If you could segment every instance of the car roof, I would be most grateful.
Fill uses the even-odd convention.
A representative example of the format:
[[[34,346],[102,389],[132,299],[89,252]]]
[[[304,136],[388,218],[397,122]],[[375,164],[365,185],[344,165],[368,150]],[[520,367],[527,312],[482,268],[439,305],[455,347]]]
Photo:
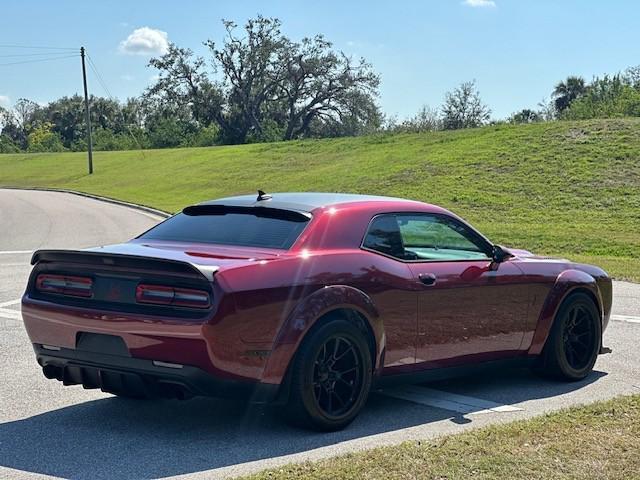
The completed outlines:
[[[207,201],[199,205],[207,205],[244,206],[267,206],[271,208],[311,212],[317,208],[334,206],[351,203],[370,202],[383,202],[422,203],[416,201],[392,197],[383,196],[341,193],[304,192],[280,192],[271,194],[269,199],[258,201],[258,194],[228,197]]]

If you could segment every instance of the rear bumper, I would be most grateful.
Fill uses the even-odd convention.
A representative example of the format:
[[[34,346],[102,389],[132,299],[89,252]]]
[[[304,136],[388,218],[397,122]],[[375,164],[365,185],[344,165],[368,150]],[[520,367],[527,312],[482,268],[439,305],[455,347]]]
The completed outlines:
[[[238,398],[245,399],[253,403],[266,403],[274,401],[278,393],[278,385],[216,378],[198,367],[172,364],[139,358],[66,348],[52,350],[39,344],[33,344],[37,359],[47,378],[56,379],[67,385],[81,385],[88,389],[100,389],[106,392],[130,396],[159,396],[182,399],[199,395],[223,398]]]

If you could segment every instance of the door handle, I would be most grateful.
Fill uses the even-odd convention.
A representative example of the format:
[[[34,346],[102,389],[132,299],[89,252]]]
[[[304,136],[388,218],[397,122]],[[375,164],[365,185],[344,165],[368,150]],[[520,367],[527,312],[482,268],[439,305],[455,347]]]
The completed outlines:
[[[427,286],[431,286],[435,284],[436,282],[436,277],[434,274],[430,273],[423,273],[418,275],[418,277],[421,283]]]

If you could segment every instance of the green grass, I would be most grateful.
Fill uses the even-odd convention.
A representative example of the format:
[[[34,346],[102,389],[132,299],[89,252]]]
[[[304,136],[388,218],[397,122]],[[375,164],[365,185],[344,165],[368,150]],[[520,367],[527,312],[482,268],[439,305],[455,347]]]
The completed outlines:
[[[490,479],[521,480],[550,479],[640,479],[640,396],[631,396],[557,412],[528,420],[487,427],[461,434],[420,442],[407,442],[397,446],[380,448],[329,459],[315,463],[311,462],[272,469],[244,478],[244,480],[331,479],[448,479]]]
[[[0,155],[0,186],[43,186],[74,189],[175,211],[186,204],[226,195],[254,192],[259,188],[268,191],[336,191],[384,194],[412,198],[442,205],[463,216],[496,242],[600,265],[619,279],[640,281],[640,118],[547,123],[523,126],[495,126],[463,131],[288,142],[222,147],[147,151],[99,152],[95,153],[95,175],[86,175],[86,155],[82,153]]]

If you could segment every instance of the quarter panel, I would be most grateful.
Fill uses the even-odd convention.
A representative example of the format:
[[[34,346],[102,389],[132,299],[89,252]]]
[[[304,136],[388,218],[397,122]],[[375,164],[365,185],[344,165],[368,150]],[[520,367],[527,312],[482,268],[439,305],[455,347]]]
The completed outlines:
[[[573,292],[579,289],[587,290],[593,294],[597,302],[597,306],[602,315],[602,300],[595,279],[587,273],[576,269],[568,269],[561,272],[558,276],[553,286],[549,291],[539,315],[535,332],[533,336],[529,350],[529,355],[539,355],[542,351],[551,329],[556,314],[564,299]]]
[[[214,320],[213,330],[231,342],[240,337],[246,344],[255,344],[272,351],[262,380],[277,383],[283,376],[294,352],[304,336],[321,316],[333,309],[350,308],[357,310],[368,320],[375,336],[379,357],[384,353],[385,364],[401,360],[413,363],[415,359],[416,313],[417,302],[415,286],[408,268],[405,264],[368,252],[347,249],[313,253],[301,252],[276,260],[219,273],[229,287],[235,300],[236,311],[228,317]]]

